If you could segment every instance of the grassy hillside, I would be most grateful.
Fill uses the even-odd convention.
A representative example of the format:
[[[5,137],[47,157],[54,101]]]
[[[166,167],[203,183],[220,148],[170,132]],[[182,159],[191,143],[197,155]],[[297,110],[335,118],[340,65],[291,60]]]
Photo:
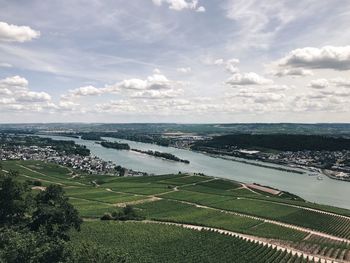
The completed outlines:
[[[344,239],[350,240],[350,223],[350,210],[308,203],[288,195],[274,196],[255,191],[238,182],[211,177],[184,174],[138,177],[122,177],[81,175],[72,177],[72,171],[67,168],[53,164],[31,161],[7,161],[1,163],[5,171],[16,170],[20,172],[19,180],[28,182],[32,186],[34,191],[39,191],[38,184],[44,187],[50,184],[60,184],[64,189],[71,202],[79,211],[81,216],[88,222],[84,226],[82,232],[72,234],[75,239],[92,239],[98,242],[115,245],[116,251],[121,248],[124,252],[127,246],[132,256],[133,262],[169,262],[176,250],[170,251],[168,255],[160,261],[153,260],[162,249],[168,251],[171,238],[167,236],[178,237],[176,245],[190,258],[189,262],[196,262],[195,257],[201,259],[202,254],[198,252],[199,248],[194,248],[192,254],[186,250],[186,233],[192,233],[188,239],[203,246],[203,255],[209,258],[216,256],[222,258],[222,262],[233,257],[236,251],[213,254],[206,242],[212,246],[225,247],[236,246],[248,249],[250,245],[217,234],[196,232],[163,225],[147,226],[142,222],[135,222],[136,227],[130,223],[106,222],[98,220],[106,213],[120,212],[127,205],[132,206],[138,217],[154,222],[168,222],[201,226],[248,235],[291,247],[295,247],[308,253],[340,259],[350,259],[350,248]],[[139,251],[133,250],[133,244],[121,246],[118,232],[124,232],[122,240],[130,243],[134,238],[133,227],[143,229],[140,233],[140,244],[147,243],[143,248],[139,247]],[[147,261],[137,261],[139,252],[147,255]],[[152,236],[155,242],[148,242],[144,241],[152,231],[157,231]],[[265,250],[272,258],[282,253]],[[111,233],[115,233],[114,238],[119,240],[113,240]],[[226,239],[231,239],[227,244]],[[94,233],[94,238],[90,237]],[[304,244],[304,248],[299,245]]]

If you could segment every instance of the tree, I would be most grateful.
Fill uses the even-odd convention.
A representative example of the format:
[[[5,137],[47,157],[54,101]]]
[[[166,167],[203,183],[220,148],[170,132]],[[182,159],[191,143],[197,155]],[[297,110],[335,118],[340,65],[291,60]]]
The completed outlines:
[[[44,263],[49,262],[60,262],[64,257],[66,244],[63,240],[57,239],[53,239],[47,236],[43,233],[29,232],[27,228],[19,229],[7,228],[3,228],[0,232],[0,262],[14,263],[31,262],[40,262]]]
[[[69,240],[68,232],[71,228],[75,228],[76,230],[80,230],[80,226],[82,221],[78,214],[77,210],[68,202],[68,198],[64,196],[64,192],[61,186],[55,185],[49,185],[46,190],[38,194],[35,199],[36,204],[36,208],[32,216],[32,221],[30,225],[30,228],[35,231],[43,230],[48,236],[53,237],[57,237],[65,240]]]
[[[25,215],[28,211],[31,205],[31,196],[28,192],[26,185],[18,182],[14,179],[18,176],[18,172],[14,171],[11,171],[7,174],[0,175],[0,226],[18,224],[26,220]]]

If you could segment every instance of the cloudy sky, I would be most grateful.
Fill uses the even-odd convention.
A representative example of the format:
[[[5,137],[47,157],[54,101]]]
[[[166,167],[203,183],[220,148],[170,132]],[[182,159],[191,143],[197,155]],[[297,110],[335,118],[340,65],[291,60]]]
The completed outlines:
[[[56,0],[0,0],[0,122],[185,122],[350,122],[350,1],[344,0],[263,0]]]

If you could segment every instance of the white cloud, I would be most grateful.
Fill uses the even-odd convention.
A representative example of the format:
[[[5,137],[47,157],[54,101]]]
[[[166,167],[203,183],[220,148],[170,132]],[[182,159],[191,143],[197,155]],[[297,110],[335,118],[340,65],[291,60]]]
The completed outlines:
[[[224,59],[220,58],[213,61],[214,66],[215,65],[222,65],[224,63]]]
[[[1,104],[6,104],[6,108],[9,109],[20,110],[25,109],[32,110],[36,111],[44,108],[51,103],[51,97],[48,93],[44,92],[37,92],[29,90],[28,86],[28,82],[25,78],[18,76],[9,77],[0,80],[0,94],[2,95]]]
[[[0,22],[0,41],[9,42],[25,42],[39,37],[40,36],[40,32],[34,30],[27,26],[20,26],[4,23],[6,22]]]
[[[161,74],[161,71],[157,68],[156,67],[153,71],[153,74]]]
[[[350,70],[350,46],[326,46],[321,48],[309,47],[301,48],[293,50],[284,57],[277,62],[278,65],[284,67],[301,67],[315,69],[323,69],[346,70]]]
[[[161,5],[163,1],[164,0],[152,0],[153,3],[158,6],[162,6]]]
[[[350,80],[348,80],[341,78],[333,78],[335,79],[331,79],[330,81],[335,84],[335,85],[339,87],[343,87],[350,88]]]
[[[5,88],[0,88],[0,95],[11,95],[12,93],[9,89]]]
[[[56,109],[62,111],[76,111],[78,110],[78,106],[80,106],[79,104],[71,101],[63,100],[61,99],[58,104],[59,105],[55,105]]]
[[[25,91],[20,93],[19,93],[15,96],[17,96],[16,100],[19,102],[46,102],[51,101],[51,96],[45,92],[39,92]]]
[[[210,59],[205,62],[206,64],[213,65],[224,66],[226,71],[233,74],[239,72],[238,64],[240,63],[240,60],[236,58],[232,58],[232,59],[225,60],[221,58],[213,60],[210,60]]]
[[[1,98],[0,100],[0,104],[4,105],[5,104],[12,104],[16,102],[17,101],[13,98]]]
[[[28,84],[28,82],[26,79],[19,76],[12,76],[14,77],[9,77],[0,80],[0,88],[9,88],[10,90],[15,88],[16,89],[21,88],[19,89],[27,88]]]
[[[60,97],[65,100],[69,100],[80,97],[87,96],[96,96],[104,94],[117,93],[129,96],[133,98],[172,98],[182,94],[183,90],[178,88],[184,84],[181,82],[169,80],[166,76],[162,75],[158,69],[155,69],[153,74],[149,76],[145,79],[127,79],[112,85],[106,85],[102,88],[98,88],[91,86],[81,87],[77,89],[70,90],[66,95]]]
[[[226,82],[228,84],[233,86],[256,85],[266,85],[271,84],[274,82],[272,80],[268,79],[265,78],[253,72],[248,72],[250,73],[236,73],[231,76]]]
[[[169,5],[169,9],[175,10],[177,11],[186,10],[184,9],[194,10],[198,12],[204,12],[206,11],[204,7],[203,6],[199,6],[198,8],[198,0],[152,0],[152,1],[155,5],[160,6],[164,3],[166,3]]]
[[[311,87],[317,89],[333,88],[337,87],[340,88],[350,88],[350,80],[347,80],[343,78],[337,78],[329,79],[319,78],[321,79],[312,80],[309,85],[309,87]]]
[[[197,8],[196,12],[205,12],[206,10],[204,6],[201,6]]]
[[[0,62],[0,67],[8,68],[12,68],[14,66],[12,64],[3,62]]]
[[[277,0],[264,1],[258,0],[227,0],[223,6],[226,11],[226,17],[234,21],[235,27],[234,32],[230,38],[234,39],[230,44],[232,49],[235,50],[240,51],[253,48],[266,50],[274,44],[274,38],[280,32],[291,22],[298,16],[297,12],[300,5],[294,5],[293,8],[287,3],[289,1]]]
[[[182,89],[173,90],[175,89],[171,89],[169,90],[149,90],[139,91],[131,94],[131,97],[134,98],[141,98],[158,99],[171,98],[175,98],[184,93]]]
[[[191,72],[193,70],[189,67],[184,67],[180,68],[177,68],[177,70],[178,72],[186,74]]]
[[[289,69],[281,69],[273,73],[274,75],[278,77],[289,76],[312,76],[313,74],[314,73],[310,70],[307,70],[302,68],[293,68]]]
[[[115,100],[105,103],[97,104],[96,107],[95,106],[97,112],[104,112],[123,113],[132,113],[137,111],[137,108],[132,104],[128,101],[124,100]]]
[[[328,87],[330,86],[328,85],[330,85],[328,80],[326,79],[315,79],[317,80],[312,80],[309,85],[309,87],[316,89],[324,89]]]
[[[102,89],[99,89],[92,86],[84,86],[86,87],[81,87],[77,89],[71,90],[70,91],[70,95],[73,96],[77,97],[84,96],[89,96],[100,95],[102,93]]]
[[[145,80],[139,79],[128,79],[121,82],[118,85],[120,89],[139,90],[154,90],[171,89],[180,84],[179,83],[179,82],[172,81],[170,80],[165,76],[161,74],[154,74],[150,76],[148,76]]]
[[[240,62],[238,59],[234,58],[232,59],[230,59],[225,62],[225,69],[230,73],[235,73],[239,72],[239,70],[237,66]]]

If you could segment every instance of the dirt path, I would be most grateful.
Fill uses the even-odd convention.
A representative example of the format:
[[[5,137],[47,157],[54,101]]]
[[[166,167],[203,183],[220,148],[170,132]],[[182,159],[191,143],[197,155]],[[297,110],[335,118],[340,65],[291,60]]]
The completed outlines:
[[[242,188],[248,190],[253,193],[258,195],[262,195],[262,194],[257,192],[250,188],[245,184],[242,184]]]
[[[18,176],[21,176],[32,179],[32,180],[36,180],[49,183],[54,184],[55,184],[59,185],[64,186],[64,184],[50,181],[48,180],[41,179],[34,177],[29,176],[27,175],[21,174]],[[2,170],[3,172],[8,173],[10,172],[6,170]],[[26,168],[25,166],[24,168]]]
[[[21,167],[25,169],[34,173],[36,173],[43,176],[57,180],[61,180],[58,178],[56,178],[45,174],[34,170],[23,165],[17,164],[16,165]],[[78,182],[74,181],[74,183],[85,186],[86,186],[88,185]],[[63,185],[65,184],[59,183],[56,182],[56,183],[54,184]],[[68,177],[67,180],[69,179]],[[39,178],[38,180],[40,180]],[[44,181],[43,179],[42,181]],[[52,183],[54,183],[53,181]]]
[[[154,196],[149,198],[138,200],[127,202],[120,203],[116,203],[115,206],[120,207],[125,207],[127,205],[135,205],[151,202],[157,201],[162,199]]]
[[[138,194],[126,192],[115,191],[109,188],[105,188],[106,191],[119,194],[124,194],[124,195],[126,194],[136,196],[140,196],[147,197],[150,195]]]
[[[69,196],[68,195],[69,199],[81,200],[91,202],[99,203],[107,205],[113,207],[115,207],[115,205],[110,203],[105,202],[91,199],[80,198],[78,197]]]

